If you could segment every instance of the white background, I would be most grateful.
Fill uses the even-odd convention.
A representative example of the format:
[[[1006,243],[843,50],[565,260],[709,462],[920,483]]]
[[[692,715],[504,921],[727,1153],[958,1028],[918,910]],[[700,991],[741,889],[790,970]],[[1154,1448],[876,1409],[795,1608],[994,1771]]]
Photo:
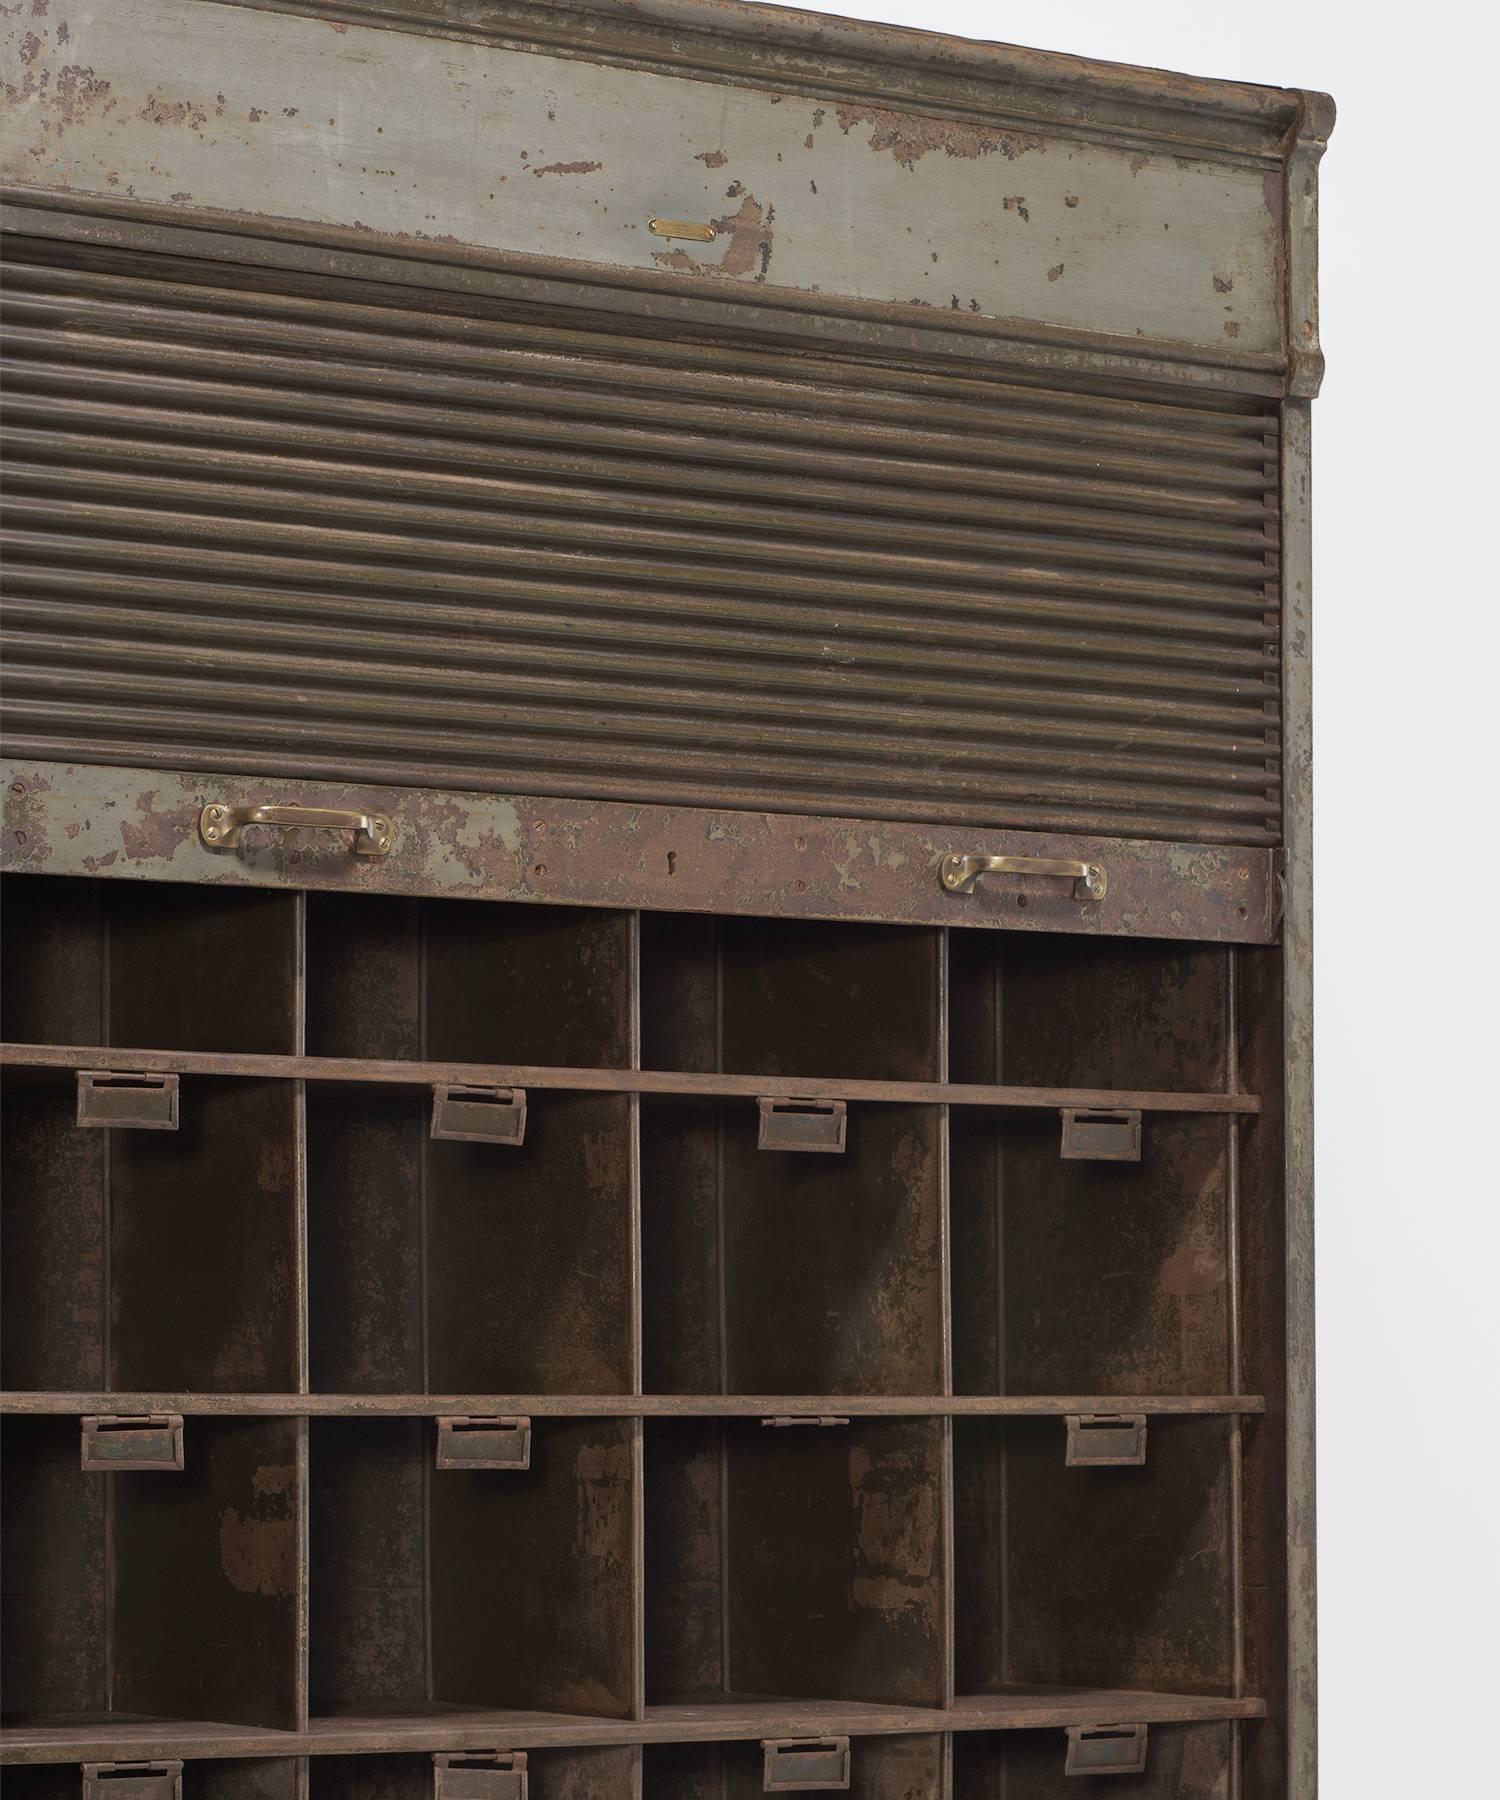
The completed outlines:
[[[803,0],[809,9],[1222,78],[1321,89],[1336,97],[1340,118],[1322,166],[1322,334],[1329,372],[1314,411],[1320,1665],[1322,1800],[1471,1800],[1500,1791],[1492,1740],[1500,1714],[1500,1603],[1495,1582],[1500,1503],[1494,1446],[1500,1439],[1500,1096],[1494,948],[1500,920],[1500,669],[1496,666],[1500,552],[1494,377],[1500,295],[1493,4],[1384,7],[1376,0],[1013,0],[1002,8],[973,0]]]

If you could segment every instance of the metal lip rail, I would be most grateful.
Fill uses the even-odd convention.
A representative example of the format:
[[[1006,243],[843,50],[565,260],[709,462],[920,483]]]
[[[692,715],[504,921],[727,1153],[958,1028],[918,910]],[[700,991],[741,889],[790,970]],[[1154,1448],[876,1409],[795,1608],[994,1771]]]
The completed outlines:
[[[946,1708],[845,1701],[720,1701],[646,1705],[643,1719],[616,1719],[519,1710],[468,1709],[450,1716],[378,1714],[312,1718],[303,1732],[164,1718],[15,1726],[0,1730],[0,1766],[107,1759],[176,1757],[203,1759],[390,1751],[481,1750],[492,1747],[497,1735],[516,1748],[745,1740],[764,1737],[770,1727],[863,1736],[1041,1728],[1071,1724],[1188,1722],[1262,1718],[1267,1712],[1263,1699],[1130,1690],[1028,1687],[998,1693],[960,1695]]]
[[[875,1104],[912,1103],[1050,1111],[1068,1108],[1129,1110],[1168,1114],[1255,1115],[1261,1111],[1260,1097],[1249,1093],[1148,1091],[735,1074],[706,1074],[628,1069],[430,1062],[7,1043],[0,1045],[0,1069],[80,1069],[427,1087],[438,1084],[724,1098],[838,1099]]]
[[[107,1413],[231,1416],[435,1417],[456,1415],[608,1418],[661,1417],[760,1417],[768,1415],[894,1417],[984,1416],[1042,1418],[1128,1413],[1162,1416],[1216,1417],[1263,1414],[1267,1403],[1260,1395],[1165,1396],[779,1395],[669,1394],[572,1395],[271,1393],[11,1391],[0,1393],[0,1415],[84,1416]]]

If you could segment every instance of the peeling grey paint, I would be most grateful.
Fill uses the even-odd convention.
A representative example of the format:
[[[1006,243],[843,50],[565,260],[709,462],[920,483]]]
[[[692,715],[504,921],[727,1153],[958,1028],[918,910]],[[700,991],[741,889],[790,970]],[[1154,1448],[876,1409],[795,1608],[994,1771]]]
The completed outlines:
[[[340,226],[411,239],[904,305],[1220,348],[1255,356],[1281,350],[1277,244],[1280,223],[1260,167],[1106,146],[994,123],[927,116],[445,39],[186,0],[118,0],[65,21],[4,18],[5,179],[34,188]],[[720,222],[720,239],[692,256],[650,235],[652,216]]]

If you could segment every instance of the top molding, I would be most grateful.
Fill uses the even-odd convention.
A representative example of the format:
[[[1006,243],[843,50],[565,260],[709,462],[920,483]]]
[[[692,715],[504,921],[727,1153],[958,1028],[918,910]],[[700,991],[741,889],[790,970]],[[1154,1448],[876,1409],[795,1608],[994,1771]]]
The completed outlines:
[[[222,4],[530,49],[559,55],[737,80],[761,79],[776,86],[874,100],[903,99],[962,112],[1067,128],[1069,135],[1176,146],[1280,162],[1304,139],[1325,145],[1335,117],[1332,99],[1322,93],[1223,81],[736,0],[215,0]]]
[[[52,230],[47,213],[72,215],[64,233],[174,230],[395,259],[412,273],[444,262],[473,280],[535,284],[553,304],[641,308],[671,317],[870,345],[876,332],[938,354],[1307,398],[1321,381],[1316,285],[1316,170],[1334,115],[1327,96],[1194,78],[721,0],[115,0],[68,23],[36,12],[0,23],[7,136],[0,176],[36,231]],[[658,222],[697,221],[684,248]]]

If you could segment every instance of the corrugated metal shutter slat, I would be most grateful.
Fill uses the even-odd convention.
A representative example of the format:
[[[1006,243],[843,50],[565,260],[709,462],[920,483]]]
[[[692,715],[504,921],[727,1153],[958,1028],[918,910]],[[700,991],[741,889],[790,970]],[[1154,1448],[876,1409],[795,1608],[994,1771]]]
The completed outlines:
[[[240,287],[226,268],[33,244],[11,253],[6,321],[5,669],[7,742],[18,753],[821,812],[1257,844],[1278,839],[1276,410],[1260,403],[880,363],[699,336],[687,343],[516,305],[424,312],[368,283],[258,274]]]

